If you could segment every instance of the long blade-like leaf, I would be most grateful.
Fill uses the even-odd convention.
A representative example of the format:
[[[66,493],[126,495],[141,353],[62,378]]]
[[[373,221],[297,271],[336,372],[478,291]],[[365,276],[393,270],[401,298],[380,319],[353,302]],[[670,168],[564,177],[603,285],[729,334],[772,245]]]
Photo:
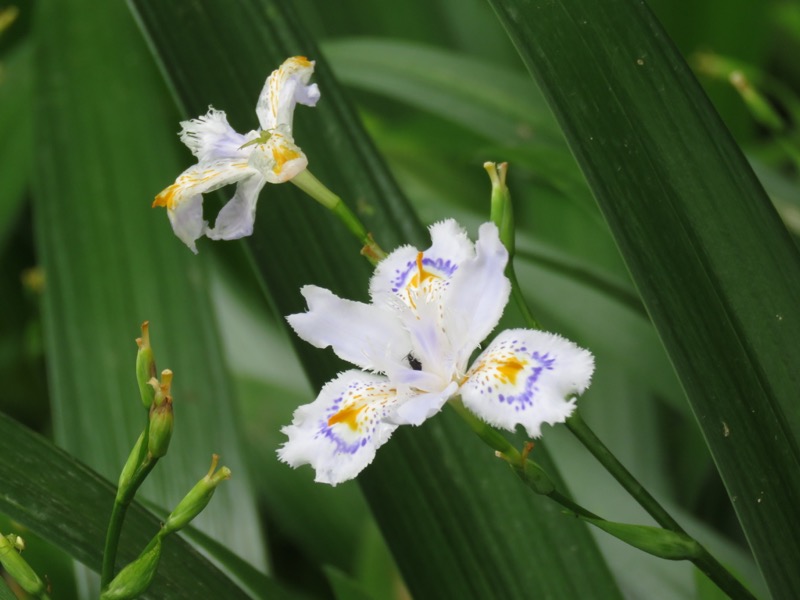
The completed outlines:
[[[399,430],[359,480],[410,588],[415,597],[526,598],[534,596],[615,598],[620,595],[586,530],[561,517],[557,509],[526,492],[494,456],[446,413],[419,428]],[[295,136],[310,158],[310,168],[316,176],[345,197],[364,215],[380,243],[390,248],[400,241],[420,242],[425,237],[311,41],[294,18],[288,2],[241,3],[222,7],[212,3],[178,8],[164,3],[141,0],[133,2],[182,103],[192,115],[203,112],[209,102],[250,127],[255,99],[268,71],[289,55],[301,53],[318,60],[315,78],[324,94],[315,112],[299,106],[295,126]],[[303,310],[297,287],[305,282],[326,286],[345,297],[365,297],[367,272],[357,254],[358,246],[344,234],[342,226],[288,186],[265,190],[251,247],[276,307],[282,315]],[[304,344],[297,349],[316,387],[342,367],[340,363]]]
[[[38,145],[35,209],[40,254],[46,276],[45,331],[56,440],[109,479],[115,480],[145,420],[134,373],[135,339],[141,321],[151,320],[151,334],[159,367],[173,369],[176,424],[170,451],[148,481],[142,493],[162,507],[171,508],[207,470],[211,454],[217,451],[236,476],[219,492],[197,526],[264,569],[265,564],[254,501],[240,448],[233,401],[210,305],[204,264],[173,244],[173,235],[155,225],[149,205],[153,190],[173,176],[181,164],[171,140],[176,124],[167,94],[127,7],[114,3],[98,5],[88,1],[43,4],[35,27],[39,42]]]
[[[800,495],[800,406],[797,402],[800,326],[796,308],[800,293],[800,256],[747,163],[686,66],[647,7],[636,0],[580,0],[528,3],[518,0],[491,0],[523,59],[540,84],[557,117],[607,219],[690,400],[758,562],[775,597],[792,598],[800,587],[800,572],[796,568],[800,542],[797,500]]]

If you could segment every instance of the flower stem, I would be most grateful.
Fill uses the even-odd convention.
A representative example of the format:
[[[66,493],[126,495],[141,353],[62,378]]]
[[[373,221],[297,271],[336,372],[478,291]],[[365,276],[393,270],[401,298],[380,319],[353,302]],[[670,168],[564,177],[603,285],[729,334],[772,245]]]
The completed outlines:
[[[361,252],[374,266],[387,255],[374,240],[372,236],[361,221],[340,198],[319,181],[307,168],[290,181],[335,214],[352,234],[357,238],[362,245]]]
[[[101,574],[101,589],[105,588],[113,579],[117,552],[123,523],[128,509],[138,489],[155,466],[159,459],[148,454],[134,474],[126,488],[118,490],[115,500],[106,536]]]

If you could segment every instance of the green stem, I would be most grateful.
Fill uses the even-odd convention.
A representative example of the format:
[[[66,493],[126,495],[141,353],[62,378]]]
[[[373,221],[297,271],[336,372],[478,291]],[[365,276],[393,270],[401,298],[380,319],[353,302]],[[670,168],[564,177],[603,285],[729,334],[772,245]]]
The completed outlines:
[[[357,238],[362,245],[361,252],[374,266],[387,255],[374,240],[361,221],[340,198],[319,181],[307,168],[292,179],[291,182],[335,214],[352,234]]]
[[[577,409],[565,422],[570,431],[620,484],[653,518],[662,528],[689,536],[677,522],[619,461],[583,420]],[[723,591],[735,600],[754,600],[755,596],[700,544],[700,555],[689,560]],[[540,326],[530,310],[518,284],[513,266],[509,265],[507,273],[512,284],[513,296],[529,327],[538,329]],[[549,496],[576,514],[596,518],[590,513],[555,490]]]
[[[506,269],[506,274],[510,281],[512,288],[512,296],[522,314],[524,320],[528,326],[534,329],[541,329],[541,326],[530,309],[525,299],[520,285],[519,285],[514,266],[510,260]]]
[[[123,490],[118,490],[108,527],[104,550],[101,574],[101,589],[105,588],[113,579],[117,552],[123,524],[127,510],[138,489],[155,466],[159,459],[148,454],[132,478],[128,487]]]
[[[566,426],[570,431],[620,484],[653,518],[661,527],[680,533],[685,533],[681,526],[677,523],[657,501],[612,453],[583,420],[577,409],[566,421]]]

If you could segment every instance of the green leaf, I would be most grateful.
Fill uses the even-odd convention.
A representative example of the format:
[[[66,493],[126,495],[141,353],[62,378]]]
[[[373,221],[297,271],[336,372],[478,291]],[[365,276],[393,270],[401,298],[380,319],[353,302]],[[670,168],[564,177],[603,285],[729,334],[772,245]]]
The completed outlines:
[[[359,481],[412,594],[422,597],[527,598],[537,594],[558,597],[620,596],[585,527],[562,517],[555,507],[523,489],[504,466],[451,415],[442,414],[419,428],[401,428]],[[310,158],[310,168],[318,178],[350,202],[364,216],[381,245],[389,249],[400,242],[427,243],[424,234],[366,136],[312,41],[304,35],[287,2],[173,7],[167,4],[142,0],[134,3],[166,72],[189,115],[201,114],[209,103],[226,110],[234,124],[249,127],[253,122],[253,103],[269,69],[291,54],[303,53],[318,61],[316,79],[324,96],[314,112],[299,106],[294,129],[296,138]],[[325,286],[345,297],[366,298],[368,271],[354,244],[335,220],[287,185],[265,190],[250,247],[279,315],[303,310],[298,287],[305,282]],[[342,367],[341,362],[293,339],[315,389]]]
[[[336,600],[370,600],[372,597],[361,587],[353,580],[339,570],[333,567],[325,567],[324,571],[333,591],[334,596]]]
[[[172,180],[183,161],[173,141],[176,122],[167,93],[128,10],[116,3],[97,6],[87,1],[41,5],[35,32],[39,47],[37,105],[37,167],[35,211],[40,256],[45,271],[44,322],[56,441],[109,479],[115,480],[145,420],[135,378],[135,343],[141,321],[149,320],[157,365],[174,370],[175,433],[168,456],[162,460],[142,491],[147,498],[169,510],[207,470],[210,457],[216,451],[235,477],[217,493],[212,507],[196,522],[198,527],[263,569],[265,558],[248,471],[241,450],[231,386],[223,361],[207,287],[206,264],[175,243],[164,215],[149,208],[155,191]]]
[[[516,0],[491,0],[494,7],[557,116],[600,205],[686,391],[757,560],[775,598],[792,598],[800,585],[800,574],[792,558],[800,555],[800,538],[796,517],[796,499],[800,494],[800,465],[797,436],[800,428],[796,373],[800,358],[800,320],[794,315],[800,292],[800,255],[745,160],[684,63],[646,6],[632,0],[611,0],[601,6],[590,0],[529,4]]]
[[[116,491],[113,485],[70,455],[0,413],[0,447],[4,460],[0,460],[0,480],[4,481],[0,495],[0,511],[67,552],[76,559],[96,571],[100,569],[107,517],[110,513]],[[172,536],[164,543],[162,561],[148,598],[248,598],[246,594],[204,557],[199,554],[179,536]],[[130,508],[123,536],[119,565],[134,559],[160,526],[160,520],[136,502]],[[295,597],[269,579],[266,586],[272,598],[290,598]]]

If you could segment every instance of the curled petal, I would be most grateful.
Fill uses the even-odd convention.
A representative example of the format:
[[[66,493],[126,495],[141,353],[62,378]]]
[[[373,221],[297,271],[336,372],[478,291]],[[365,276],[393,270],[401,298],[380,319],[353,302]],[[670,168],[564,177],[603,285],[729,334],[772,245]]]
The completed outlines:
[[[542,423],[554,424],[565,421],[574,409],[575,400],[566,398],[583,392],[589,385],[594,368],[594,359],[590,352],[555,334],[532,330],[516,329],[502,332],[475,361],[459,391],[466,406],[479,417],[488,423],[512,431],[521,423],[531,437],[539,437]]]
[[[234,195],[220,211],[215,222],[215,227],[206,231],[206,235],[211,239],[233,240],[248,236],[252,234],[255,219],[256,207],[260,192],[265,184],[265,180],[260,174],[256,173],[239,182]]]
[[[156,196],[152,206],[163,206],[167,208],[170,221],[176,234],[193,252],[197,252],[195,242],[205,231],[206,224],[202,217],[202,195],[224,186],[259,174],[250,167],[245,159],[226,159],[207,163],[199,163],[185,170],[174,183]]]
[[[292,131],[292,123],[294,110],[297,103],[309,106],[315,106],[320,96],[319,90],[316,84],[307,85],[314,69],[314,62],[302,56],[297,56],[288,59],[276,70],[269,77],[259,96],[256,111],[262,129],[268,131],[284,126],[291,137]]]
[[[400,300],[411,307],[415,306],[417,297],[425,297],[430,301],[440,303],[441,296],[462,263],[474,255],[473,247],[464,230],[455,220],[449,219],[435,224],[430,227],[432,246],[422,253],[410,246],[404,246],[397,249],[379,263],[370,283],[370,292],[374,303],[379,304]]]
[[[257,145],[249,156],[249,166],[259,171],[269,183],[282,183],[290,180],[305,169],[309,163],[303,151],[292,141],[291,137],[279,131],[271,133],[266,143]]]
[[[357,371],[347,371],[325,385],[315,401],[296,410],[292,424],[282,429],[289,439],[278,451],[279,459],[294,467],[309,463],[316,471],[316,481],[335,485],[355,477],[372,461],[378,448],[387,441],[397,426],[386,422],[385,418],[393,411],[400,400],[395,389],[385,378]]]
[[[180,139],[198,159],[199,163],[207,163],[222,159],[247,158],[250,153],[250,148],[242,148],[249,140],[256,136],[256,132],[251,132],[246,136],[238,133],[229,125],[225,112],[216,110],[210,107],[206,115],[190,120],[181,122]]]
[[[391,313],[376,306],[339,298],[328,290],[315,286],[305,286],[300,290],[308,303],[308,312],[287,316],[288,321],[299,337],[320,348],[331,346],[339,357],[364,369],[384,371],[405,358],[411,350],[407,334]]]
[[[497,227],[492,223],[484,223],[479,229],[479,237],[475,245],[476,253],[474,257],[463,262],[450,284],[445,301],[447,309],[444,313],[444,328],[448,333],[454,348],[459,348],[459,354],[456,358],[457,364],[465,366],[472,352],[497,325],[507,303],[511,289],[510,283],[503,273],[508,259],[508,253],[499,238]]]

